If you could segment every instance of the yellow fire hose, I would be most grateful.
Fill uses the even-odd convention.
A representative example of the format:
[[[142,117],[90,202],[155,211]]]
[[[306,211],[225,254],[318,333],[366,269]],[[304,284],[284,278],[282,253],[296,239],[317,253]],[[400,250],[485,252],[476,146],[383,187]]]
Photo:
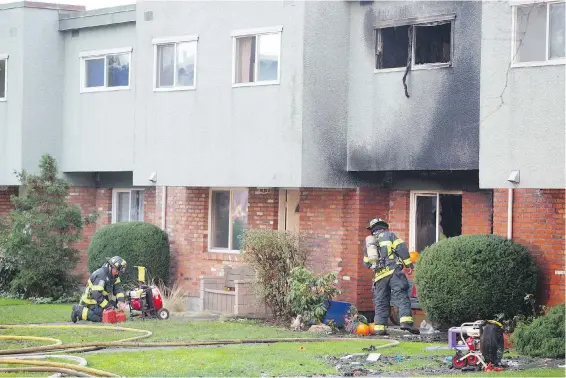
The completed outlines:
[[[46,337],[20,336],[4,336],[0,335],[0,339],[15,340],[28,340],[54,342],[52,344],[43,346],[0,350],[0,356],[12,356],[12,358],[0,358],[0,365],[29,365],[38,366],[38,368],[31,367],[21,368],[0,368],[0,372],[28,372],[47,371],[76,376],[91,376],[117,377],[117,375],[104,371],[74,364],[52,362],[27,359],[23,356],[14,357],[17,355],[27,355],[31,358],[44,358],[48,355],[28,355],[34,353],[51,353],[62,350],[69,352],[79,352],[90,351],[102,348],[146,348],[169,347],[191,347],[217,345],[251,344],[272,343],[316,342],[329,341],[349,341],[353,339],[345,338],[295,338],[222,340],[187,342],[157,342],[147,343],[137,341],[152,336],[152,332],[147,330],[114,326],[76,325],[0,325],[0,329],[31,328],[55,329],[78,328],[114,330],[141,333],[140,335],[111,342],[93,342],[66,344],[57,339]],[[376,349],[388,348],[400,344],[395,340],[391,339],[389,343],[376,347]],[[70,357],[72,356],[56,356],[60,358]]]

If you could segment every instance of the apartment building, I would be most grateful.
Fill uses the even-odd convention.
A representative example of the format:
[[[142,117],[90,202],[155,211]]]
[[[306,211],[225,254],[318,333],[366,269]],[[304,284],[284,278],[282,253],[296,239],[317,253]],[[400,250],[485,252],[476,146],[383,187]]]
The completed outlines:
[[[302,231],[310,237],[313,254],[311,265],[318,271],[338,270],[344,299],[355,303],[360,310],[371,310],[371,273],[361,263],[366,221],[376,216],[387,218],[393,230],[417,252],[443,238],[466,234],[498,234],[516,239],[528,247],[541,265],[541,299],[550,304],[564,302],[565,75],[564,44],[564,2],[491,2],[361,1],[307,2],[284,0],[272,2],[139,2],[133,5],[87,11],[77,7],[29,2],[0,5],[0,214],[9,211],[8,197],[19,189],[13,170],[35,170],[42,152],[54,155],[73,186],[69,197],[87,213],[96,208],[102,215],[97,225],[88,229],[81,247],[85,252],[91,235],[104,224],[123,221],[149,221],[167,230],[171,240],[174,276],[192,297],[199,296],[199,276],[222,273],[222,265],[239,263],[239,237],[246,227]]]

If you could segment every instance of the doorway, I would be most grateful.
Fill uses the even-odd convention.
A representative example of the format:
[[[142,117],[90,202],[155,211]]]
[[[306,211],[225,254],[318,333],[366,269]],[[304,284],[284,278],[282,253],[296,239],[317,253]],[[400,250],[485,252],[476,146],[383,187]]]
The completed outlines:
[[[279,208],[278,227],[280,231],[299,232],[300,214],[300,189],[280,189],[279,194]]]

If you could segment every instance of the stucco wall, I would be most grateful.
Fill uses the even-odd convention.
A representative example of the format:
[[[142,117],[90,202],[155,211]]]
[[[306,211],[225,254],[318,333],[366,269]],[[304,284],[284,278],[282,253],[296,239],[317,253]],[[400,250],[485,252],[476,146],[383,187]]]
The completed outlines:
[[[348,125],[348,171],[399,170],[470,170],[478,168],[479,96],[480,40],[481,2],[464,1],[444,2],[383,2],[379,1],[369,5],[362,5],[352,2],[351,10]],[[410,98],[405,97],[402,81],[403,71],[374,73],[375,61],[375,45],[374,28],[378,21],[401,20],[415,17],[442,16],[455,13],[452,67],[410,71],[407,82]]]
[[[512,52],[511,42],[512,30],[512,10],[507,2],[489,2],[484,5],[484,16],[482,24],[482,44],[481,85],[482,89],[480,143],[480,186],[484,188],[503,188],[512,185],[506,180],[512,170],[520,170],[520,181],[519,188],[562,188],[566,187],[565,176],[565,123],[565,65],[510,68]],[[499,22],[491,22],[494,18]]]

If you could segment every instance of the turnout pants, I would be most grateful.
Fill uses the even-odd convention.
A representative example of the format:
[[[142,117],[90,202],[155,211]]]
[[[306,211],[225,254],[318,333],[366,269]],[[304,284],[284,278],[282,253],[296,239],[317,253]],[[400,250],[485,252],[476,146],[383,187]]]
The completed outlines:
[[[87,304],[81,301],[78,309],[80,313],[80,319],[83,320],[95,322],[102,322],[102,316],[104,309],[97,304]],[[116,306],[116,301],[109,301],[112,306]]]
[[[381,325],[386,326],[388,322],[391,299],[397,305],[399,312],[401,323],[408,323],[412,326],[413,322],[411,308],[411,304],[408,293],[409,285],[407,278],[401,269],[397,268],[391,275],[382,278],[374,283],[373,288],[373,301],[375,305],[375,315],[374,319],[375,325]]]

